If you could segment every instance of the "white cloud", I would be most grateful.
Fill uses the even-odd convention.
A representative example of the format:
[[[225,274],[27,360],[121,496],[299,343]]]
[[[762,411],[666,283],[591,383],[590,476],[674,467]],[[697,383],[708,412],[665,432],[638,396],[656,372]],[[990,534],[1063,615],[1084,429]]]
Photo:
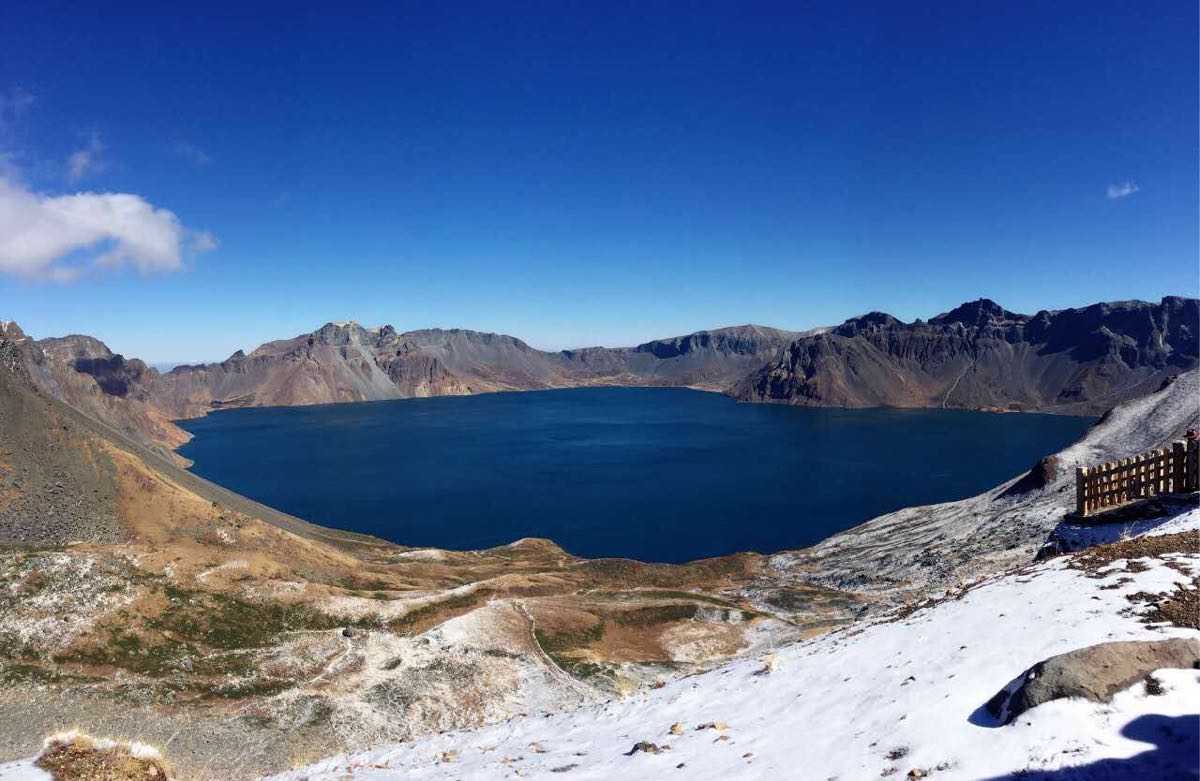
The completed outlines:
[[[93,132],[87,145],[83,148],[72,153],[67,162],[69,179],[72,183],[76,183],[90,174],[102,171],[107,165],[99,158],[105,149],[104,144],[97,133]]]
[[[193,254],[197,254],[214,250],[219,247],[219,242],[215,236],[210,232],[206,231],[193,231],[190,236],[189,243],[189,249]]]
[[[178,142],[173,147],[175,152],[189,161],[198,166],[203,166],[208,165],[211,161],[211,157],[193,144],[188,142]]]
[[[1107,189],[1107,198],[1111,200],[1117,200],[1129,197],[1139,191],[1140,187],[1135,183],[1127,181],[1121,184],[1109,185]]]
[[[67,282],[95,269],[131,266],[143,273],[180,271],[191,256],[217,248],[217,241],[210,233],[185,228],[173,212],[155,207],[135,194],[85,192],[59,196],[49,196],[33,192],[9,179],[0,178],[0,272],[27,278]]]

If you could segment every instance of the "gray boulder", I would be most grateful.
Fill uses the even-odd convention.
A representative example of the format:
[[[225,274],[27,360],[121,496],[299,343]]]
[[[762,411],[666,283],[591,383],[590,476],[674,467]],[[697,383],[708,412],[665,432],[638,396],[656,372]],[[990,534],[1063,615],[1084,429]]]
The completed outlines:
[[[1026,711],[1048,701],[1071,697],[1080,697],[1097,702],[1109,702],[1115,693],[1126,689],[1155,670],[1167,668],[1200,669],[1200,638],[1174,638],[1165,640],[1109,642],[1079,649],[1052,657],[1036,664],[999,692],[987,704],[987,710],[994,717],[1007,724]]]

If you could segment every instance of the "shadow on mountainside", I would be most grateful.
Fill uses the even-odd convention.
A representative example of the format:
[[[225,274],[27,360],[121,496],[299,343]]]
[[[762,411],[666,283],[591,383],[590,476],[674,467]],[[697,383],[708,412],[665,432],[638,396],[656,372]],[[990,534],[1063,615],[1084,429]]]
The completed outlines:
[[[1120,731],[1122,736],[1131,740],[1151,744],[1154,748],[1127,758],[1108,758],[1082,765],[1051,770],[1028,769],[986,779],[980,781],[1090,781],[1195,781],[1200,775],[1200,713],[1174,717],[1154,714],[1142,716],[1132,721]]]

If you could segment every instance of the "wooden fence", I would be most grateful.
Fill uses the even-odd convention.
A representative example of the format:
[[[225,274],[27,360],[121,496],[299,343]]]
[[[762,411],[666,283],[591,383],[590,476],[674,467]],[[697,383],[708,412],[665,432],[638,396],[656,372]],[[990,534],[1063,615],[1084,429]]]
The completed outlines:
[[[1076,469],[1077,487],[1077,515],[1082,516],[1161,494],[1200,491],[1200,442],[1193,431],[1188,431],[1188,439],[1174,442],[1168,447],[1160,448],[1122,460],[1091,467],[1080,467]]]

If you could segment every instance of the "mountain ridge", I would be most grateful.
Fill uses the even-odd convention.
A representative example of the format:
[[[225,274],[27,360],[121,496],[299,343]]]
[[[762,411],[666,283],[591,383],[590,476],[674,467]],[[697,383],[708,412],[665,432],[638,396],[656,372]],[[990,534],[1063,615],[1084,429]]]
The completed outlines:
[[[850,319],[828,331],[793,341],[782,356],[739,381],[729,394],[740,400],[814,406],[863,407],[949,407],[1020,411],[1032,410],[1096,415],[1127,399],[1149,392],[1174,376],[1196,366],[1200,310],[1197,299],[1167,295],[1158,304],[1141,301],[1106,302],[1074,309],[1042,310],[1030,316],[1008,311],[987,298],[969,302],[925,321],[902,322],[881,312]]]
[[[166,373],[112,352],[100,340],[81,335],[38,340],[41,366],[35,373],[49,392],[71,398],[149,443],[171,450],[189,438],[169,421],[201,416],[213,410],[249,406],[289,406],[594,386],[680,386],[724,393],[740,401],[840,407],[932,407],[1098,414],[1197,365],[1200,318],[1197,299],[1169,295],[1157,303],[1131,300],[1022,315],[982,297],[935,316],[906,323],[885,312],[869,312],[832,326],[797,332],[753,324],[710,329],[624,347],[587,347],[545,352],[512,335],[457,328],[427,328],[400,332],[390,325],[366,327],[355,321],[329,322],[308,333],[267,342],[216,363],[177,366]],[[108,403],[113,396],[133,401],[132,406]]]

